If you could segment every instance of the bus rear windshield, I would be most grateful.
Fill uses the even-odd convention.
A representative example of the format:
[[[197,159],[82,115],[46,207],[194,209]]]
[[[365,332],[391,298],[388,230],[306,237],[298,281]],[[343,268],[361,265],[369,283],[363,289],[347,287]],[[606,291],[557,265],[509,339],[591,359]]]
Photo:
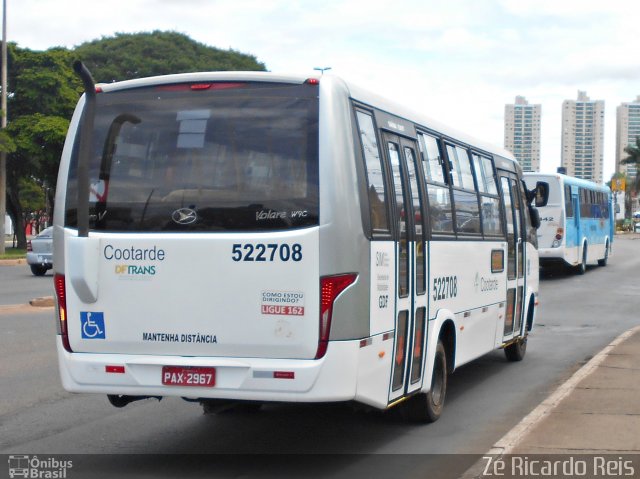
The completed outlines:
[[[244,83],[209,83],[166,85],[98,94],[89,168],[90,184],[89,213],[90,229],[104,231],[267,231],[307,227],[318,225],[318,86],[248,82]],[[68,177],[64,224],[70,227],[77,227],[77,171],[79,138],[82,133],[78,130]]]

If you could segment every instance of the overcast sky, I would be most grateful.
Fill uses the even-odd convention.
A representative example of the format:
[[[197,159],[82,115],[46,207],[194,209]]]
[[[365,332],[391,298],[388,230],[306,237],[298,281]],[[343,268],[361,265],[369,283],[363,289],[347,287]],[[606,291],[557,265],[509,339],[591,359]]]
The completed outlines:
[[[637,35],[640,18],[640,2],[625,0],[407,0],[111,0],[104,2],[72,0],[7,0],[8,39],[21,47],[42,50],[55,46],[71,47],[118,32],[128,33],[157,30],[181,31],[200,43],[255,55],[270,71],[304,73],[316,67],[332,67],[332,72],[401,102],[479,138],[503,147],[505,103],[513,103],[516,95],[524,95],[531,104],[542,104],[542,171],[552,172],[559,165],[562,100],[577,99],[578,90],[585,90],[592,100],[605,100],[605,181],[613,174],[615,157],[615,108],[621,103],[635,100],[640,93],[640,42]]]

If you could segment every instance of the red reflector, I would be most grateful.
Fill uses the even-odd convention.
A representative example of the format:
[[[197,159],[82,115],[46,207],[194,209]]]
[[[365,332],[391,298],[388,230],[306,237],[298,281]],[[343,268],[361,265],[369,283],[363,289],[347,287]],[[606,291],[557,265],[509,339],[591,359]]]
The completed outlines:
[[[276,379],[295,379],[295,372],[291,371],[274,371],[273,376]]]
[[[212,85],[210,84],[192,84],[190,88],[192,89],[190,90],[205,90],[211,88]]]
[[[98,93],[102,93],[103,91],[102,87],[98,86],[95,87],[95,92]]]
[[[125,366],[119,365],[109,365],[105,366],[105,372],[108,373],[124,374],[125,372]]]
[[[306,80],[305,83],[311,85],[319,85],[320,82],[319,79],[315,78],[310,78]]]

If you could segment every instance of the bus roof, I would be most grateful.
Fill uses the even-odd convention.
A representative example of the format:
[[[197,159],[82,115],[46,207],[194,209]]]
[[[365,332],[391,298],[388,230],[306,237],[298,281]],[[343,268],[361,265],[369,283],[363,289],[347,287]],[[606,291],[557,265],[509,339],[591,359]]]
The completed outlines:
[[[481,140],[449,126],[412,108],[404,106],[354,84],[345,81],[347,85],[352,98],[395,115],[406,119],[416,124],[433,130],[439,133],[491,154],[500,156],[516,163],[518,162],[513,155],[508,151],[493,144]]]
[[[555,179],[560,183],[567,184],[599,191],[606,192],[610,192],[610,188],[605,185],[602,185],[591,181],[578,178],[559,173],[547,173],[529,172],[525,172],[524,177],[532,177],[550,179]]]
[[[222,72],[203,72],[174,74],[143,78],[97,85],[104,92],[176,83],[216,81],[249,81],[283,83],[296,83],[301,84],[311,79],[320,81],[320,85],[327,84],[330,89],[341,89],[353,99],[410,121],[418,125],[432,130],[475,148],[491,154],[500,156],[517,164],[516,160],[512,154],[504,149],[478,139],[444,124],[417,111],[395,102],[333,74],[318,75],[280,74],[269,72],[255,72],[226,71]]]

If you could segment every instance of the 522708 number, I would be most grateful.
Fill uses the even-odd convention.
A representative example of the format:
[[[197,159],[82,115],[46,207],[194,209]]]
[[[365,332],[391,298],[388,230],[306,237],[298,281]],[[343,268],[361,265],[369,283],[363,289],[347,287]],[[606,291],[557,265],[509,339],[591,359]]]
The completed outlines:
[[[244,261],[245,262],[270,262],[279,261],[286,262],[290,261],[299,262],[303,259],[302,245],[298,243],[291,244],[264,244],[260,243],[254,244],[249,243],[245,244],[233,244],[231,259],[236,262]]]
[[[433,291],[433,300],[436,301],[451,298],[457,297],[458,288],[457,287],[457,276],[447,276],[445,277],[438,277],[434,278]]]

